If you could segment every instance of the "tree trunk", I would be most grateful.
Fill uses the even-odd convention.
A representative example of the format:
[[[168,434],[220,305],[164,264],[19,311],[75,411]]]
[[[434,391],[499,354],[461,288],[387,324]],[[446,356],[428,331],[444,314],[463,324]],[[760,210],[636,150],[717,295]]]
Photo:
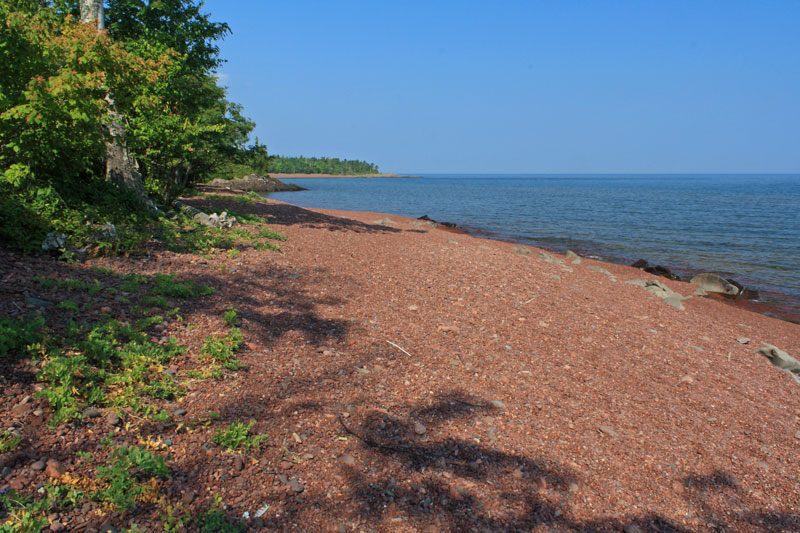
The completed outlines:
[[[129,152],[125,142],[125,127],[123,117],[116,111],[113,100],[109,94],[105,98],[109,105],[109,123],[107,127],[111,139],[106,145],[106,179],[114,183],[119,187],[128,189],[135,193],[145,206],[155,210],[155,206],[145,192],[143,181],[136,162]],[[98,31],[104,30],[104,17],[103,0],[80,0],[80,20],[84,23],[96,23]]]

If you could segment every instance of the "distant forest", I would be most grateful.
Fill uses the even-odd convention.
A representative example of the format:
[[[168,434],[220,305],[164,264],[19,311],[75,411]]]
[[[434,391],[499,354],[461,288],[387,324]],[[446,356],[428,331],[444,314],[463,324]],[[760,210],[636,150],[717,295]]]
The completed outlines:
[[[319,174],[352,175],[378,174],[379,170],[376,164],[364,161],[350,160],[342,160],[337,158],[295,157],[286,157],[285,156],[269,156],[268,170],[272,173],[296,173]]]

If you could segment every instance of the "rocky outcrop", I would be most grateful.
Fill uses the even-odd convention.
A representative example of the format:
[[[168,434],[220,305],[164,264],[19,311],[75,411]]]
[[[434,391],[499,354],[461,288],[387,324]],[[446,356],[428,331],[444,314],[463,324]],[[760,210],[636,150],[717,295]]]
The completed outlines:
[[[698,286],[707,292],[722,294],[733,297],[738,297],[742,291],[742,287],[738,284],[713,273],[703,273],[692,278],[690,282]]]
[[[301,191],[306,189],[297,185],[284,183],[277,179],[266,176],[260,176],[253,174],[237,179],[228,180],[224,179],[216,179],[207,184],[212,186],[266,193],[273,192]]]

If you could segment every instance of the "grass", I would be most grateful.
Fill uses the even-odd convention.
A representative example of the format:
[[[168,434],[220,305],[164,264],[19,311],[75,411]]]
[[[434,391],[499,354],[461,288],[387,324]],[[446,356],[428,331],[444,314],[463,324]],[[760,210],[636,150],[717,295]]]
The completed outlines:
[[[227,428],[216,430],[212,438],[212,442],[231,451],[236,451],[242,449],[248,451],[254,447],[259,447],[263,441],[267,439],[268,435],[250,435],[250,430],[256,422],[251,422],[247,424],[237,421],[231,423]]]

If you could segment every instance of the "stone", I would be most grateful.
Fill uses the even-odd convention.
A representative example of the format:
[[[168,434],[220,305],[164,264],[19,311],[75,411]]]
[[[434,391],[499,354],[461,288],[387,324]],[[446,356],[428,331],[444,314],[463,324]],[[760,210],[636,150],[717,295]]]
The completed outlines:
[[[30,307],[42,308],[53,307],[54,303],[34,296],[25,291],[25,304]]]
[[[55,533],[59,533],[65,531],[66,531],[66,527],[58,521],[55,521],[50,523],[49,528],[50,531]]]
[[[492,406],[499,409],[503,409],[505,408],[505,404],[502,401],[498,400],[493,400],[490,402]]]
[[[346,454],[339,457],[338,461],[347,466],[355,466],[356,462],[355,458],[352,455]]]
[[[112,426],[117,426],[121,423],[121,419],[120,418],[117,414],[112,412],[108,415],[107,420],[108,424]]]
[[[86,409],[83,413],[83,418],[96,418],[101,416],[101,412],[97,409],[91,407]]]
[[[114,224],[108,222],[99,229],[100,230],[95,231],[92,238],[96,241],[107,242],[118,242],[119,238],[117,230]]]
[[[54,478],[59,478],[67,473],[67,469],[63,464],[56,460],[47,460],[45,472],[49,477]]]
[[[601,433],[608,435],[610,437],[615,438],[619,438],[620,436],[618,432],[613,428],[610,426],[606,425],[602,425],[598,427],[598,429]]]
[[[697,288],[696,290],[695,288],[694,294],[697,296],[703,297],[708,296],[708,293],[702,288]]]
[[[173,411],[173,415],[176,416],[183,416],[187,414],[187,410],[182,408],[180,408]]]
[[[662,299],[665,303],[674,307],[680,310],[686,310],[682,303],[680,295],[672,294]]]
[[[418,435],[423,435],[425,434],[427,430],[426,426],[419,422],[415,422],[413,425],[413,431]]]
[[[571,482],[568,487],[568,491],[573,493],[578,491],[579,489],[579,487],[577,483],[573,482]]]
[[[750,343],[750,339],[746,337],[741,337],[737,339],[737,343],[738,342],[741,344],[745,345]]]
[[[693,277],[690,281],[692,284],[699,285],[704,291],[723,294],[734,297],[740,295],[741,289],[726,279],[716,274],[710,273],[704,273]]]
[[[640,259],[631,265],[632,266],[651,274],[668,278],[674,280],[680,280],[680,277],[675,274],[668,268],[660,265],[650,265],[645,259]]]
[[[303,492],[304,488],[302,484],[295,478],[291,478],[288,484],[291,490],[296,493],[299,494]]]
[[[291,462],[287,461],[281,461],[278,466],[282,470],[290,470],[293,468],[293,464]]]
[[[374,221],[375,224],[386,225],[392,225],[396,222],[387,217],[385,217]]]
[[[568,250],[565,255],[565,257],[569,260],[571,260],[571,264],[576,265],[580,264],[582,262],[582,258],[576,253],[570,250]]]
[[[31,464],[31,469],[35,471],[42,471],[46,468],[46,464],[45,461],[39,460]]]
[[[194,491],[190,490],[188,490],[182,495],[181,499],[182,503],[187,506],[192,503],[196,496]]]
[[[614,275],[607,270],[601,267],[591,265],[587,267],[588,269],[597,272],[602,273],[610,277],[614,277],[612,276]]]
[[[765,356],[772,364],[780,369],[785,371],[791,375],[800,384],[800,378],[797,377],[800,375],[800,362],[796,359],[788,354],[784,351],[770,344],[762,343],[764,347],[757,349],[755,353]]]
[[[531,254],[531,250],[529,248],[523,247],[514,247],[513,249],[517,254],[522,255],[529,255]]]
[[[643,533],[642,529],[638,526],[635,524],[629,524],[625,526],[624,525],[623,532],[626,533]]]
[[[235,470],[240,472],[244,470],[244,462],[241,456],[236,456],[234,460],[234,466]]]
[[[52,232],[48,233],[41,245],[41,249],[44,251],[58,251],[66,248],[67,244],[67,235]]]

